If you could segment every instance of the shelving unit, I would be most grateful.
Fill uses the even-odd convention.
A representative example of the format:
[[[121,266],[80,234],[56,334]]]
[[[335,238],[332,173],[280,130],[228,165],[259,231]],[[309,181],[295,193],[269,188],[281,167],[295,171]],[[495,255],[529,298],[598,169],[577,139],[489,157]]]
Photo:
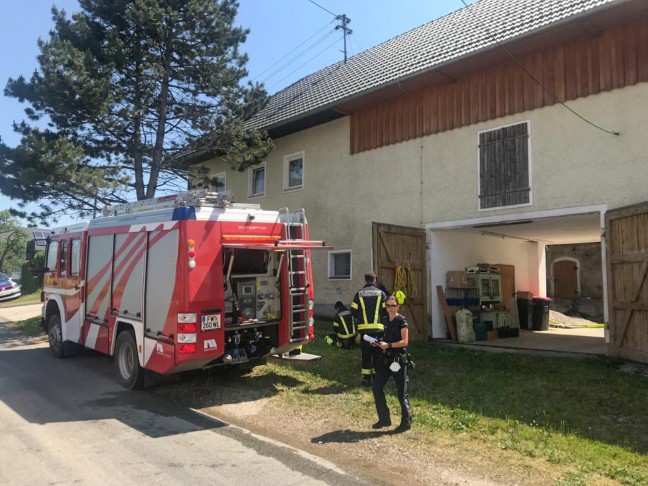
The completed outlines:
[[[512,337],[518,335],[514,332],[520,330],[511,328],[511,316],[506,304],[506,299],[502,292],[504,284],[503,277],[507,278],[506,284],[507,288],[514,288],[514,267],[510,265],[500,265],[510,271],[503,276],[492,271],[474,272],[448,271],[445,294],[447,302],[453,314],[463,307],[469,310],[473,313],[475,323],[479,322],[484,325],[488,331],[497,331],[498,337]]]
[[[500,304],[502,300],[501,285],[501,277],[499,274],[479,273],[474,274],[467,274],[467,278],[473,282],[473,286],[476,290],[480,306],[489,305]]]

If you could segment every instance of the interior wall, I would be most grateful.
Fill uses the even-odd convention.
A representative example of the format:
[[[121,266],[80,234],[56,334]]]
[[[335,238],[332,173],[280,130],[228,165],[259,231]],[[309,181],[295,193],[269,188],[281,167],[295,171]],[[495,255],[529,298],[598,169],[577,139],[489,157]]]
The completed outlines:
[[[433,339],[446,338],[446,326],[436,290],[437,285],[446,286],[446,275],[448,271],[462,270],[477,263],[506,264],[515,265],[515,290],[531,291],[535,295],[546,295],[545,245],[541,243],[480,233],[470,230],[454,229],[450,230],[429,230],[427,234],[429,250],[429,298],[432,303],[431,314],[431,335]]]

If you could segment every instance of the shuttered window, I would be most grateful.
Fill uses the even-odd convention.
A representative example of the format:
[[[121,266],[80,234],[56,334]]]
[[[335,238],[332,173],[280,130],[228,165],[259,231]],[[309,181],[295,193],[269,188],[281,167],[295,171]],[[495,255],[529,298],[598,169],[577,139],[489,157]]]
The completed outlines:
[[[480,182],[479,203],[480,209],[485,209],[526,204],[530,204],[529,162],[528,123],[526,122],[485,132],[479,133],[479,178]]]

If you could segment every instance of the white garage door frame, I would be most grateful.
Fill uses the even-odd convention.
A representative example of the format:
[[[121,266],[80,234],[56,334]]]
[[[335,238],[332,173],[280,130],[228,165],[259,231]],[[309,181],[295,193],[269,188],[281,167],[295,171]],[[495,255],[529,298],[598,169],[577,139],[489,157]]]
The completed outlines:
[[[593,205],[528,212],[505,214],[430,223],[424,225],[428,241],[428,300],[431,304],[431,324],[430,335],[434,338],[445,337],[439,331],[444,321],[436,293],[436,285],[445,285],[445,271],[450,269],[443,269],[443,262],[435,262],[433,257],[434,233],[441,230],[454,230],[469,229],[473,230],[473,226],[494,225],[498,223],[507,224],[523,221],[598,213],[599,217],[603,283],[603,294],[604,320],[608,323],[607,276],[606,248],[604,231],[605,225],[605,214],[608,209],[608,204]],[[546,270],[544,277],[539,275],[538,287],[541,291],[546,292]],[[609,338],[607,327],[604,334],[607,343]],[[503,262],[489,262],[493,263],[505,263]]]

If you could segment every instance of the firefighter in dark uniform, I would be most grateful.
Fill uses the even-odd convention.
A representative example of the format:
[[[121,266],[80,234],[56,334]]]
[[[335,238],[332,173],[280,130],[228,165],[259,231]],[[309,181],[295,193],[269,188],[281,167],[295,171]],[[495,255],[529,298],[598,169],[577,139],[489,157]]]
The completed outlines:
[[[398,398],[401,408],[401,424],[396,428],[396,432],[403,432],[411,428],[411,411],[408,392],[409,384],[407,347],[409,338],[408,324],[406,318],[398,313],[399,306],[397,298],[392,295],[387,298],[386,303],[387,315],[384,319],[385,327],[384,335],[382,340],[371,344],[376,353],[375,362],[376,371],[373,382],[373,393],[379,421],[371,427],[377,429],[390,426],[391,422],[390,412],[386,402],[384,388],[389,378],[393,376],[396,385]]]
[[[333,333],[329,334],[326,339],[327,344],[336,346],[343,349],[350,349],[355,347],[355,339],[357,334],[355,320],[351,312],[341,301],[337,301],[335,304],[336,313],[333,324]]]
[[[376,275],[372,272],[365,273],[365,286],[360,290],[356,294],[351,305],[351,310],[355,317],[360,338],[361,358],[361,372],[363,385],[370,386],[374,372],[374,365],[373,361],[374,353],[369,342],[363,339],[364,334],[374,337],[381,338],[383,334],[384,326],[382,319],[385,314],[385,309],[384,304],[387,297],[384,292],[375,286],[376,280]]]

